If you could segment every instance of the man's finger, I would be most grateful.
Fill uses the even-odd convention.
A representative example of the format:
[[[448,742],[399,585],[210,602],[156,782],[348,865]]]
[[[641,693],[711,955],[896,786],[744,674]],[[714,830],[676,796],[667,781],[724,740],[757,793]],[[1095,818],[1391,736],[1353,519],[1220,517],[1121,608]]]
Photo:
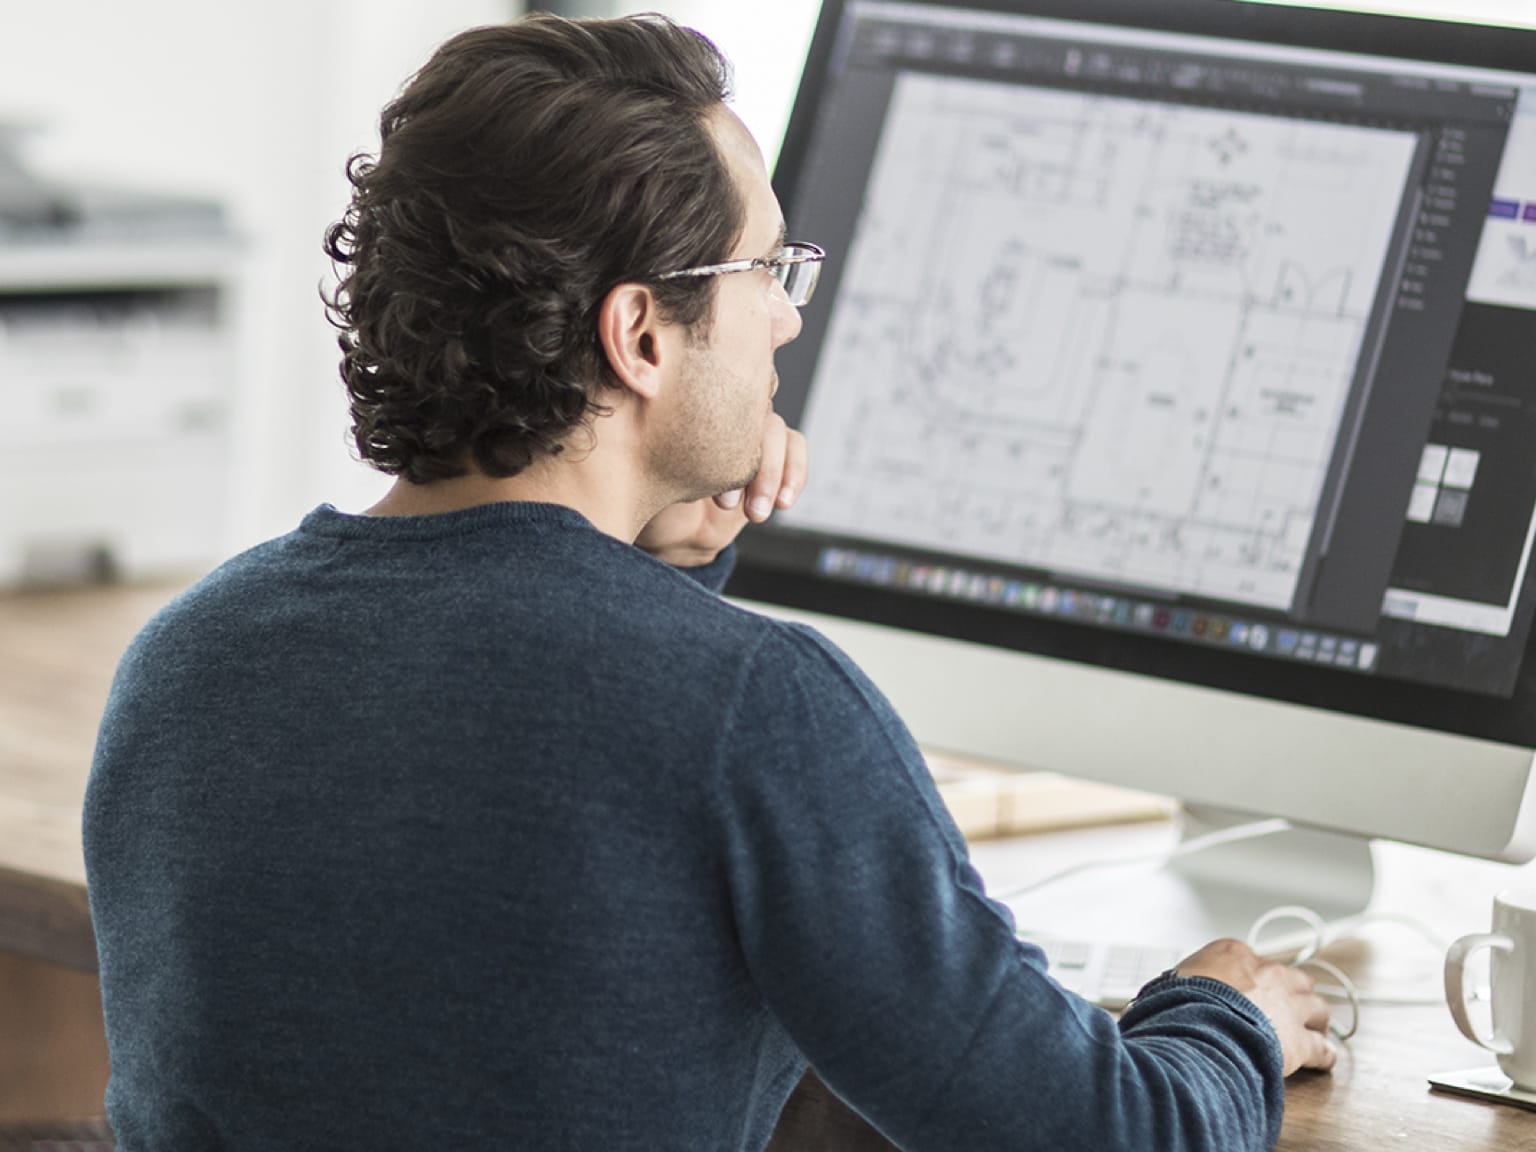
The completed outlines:
[[[1326,1032],[1331,1015],[1331,1007],[1323,997],[1315,994],[1309,997],[1305,1022],[1307,1028],[1314,1031]]]
[[[1322,1071],[1327,1071],[1333,1068],[1337,1059],[1337,1048],[1325,1033],[1308,1032],[1314,1039],[1302,1062],[1302,1067]]]
[[[758,472],[746,488],[746,512],[749,519],[755,522],[765,521],[771,514],[785,475],[788,429],[781,417],[774,413],[765,424],[761,463]]]
[[[785,466],[776,500],[777,506],[782,509],[790,508],[804,489],[808,472],[808,448],[804,437],[798,430],[788,429],[786,440]]]

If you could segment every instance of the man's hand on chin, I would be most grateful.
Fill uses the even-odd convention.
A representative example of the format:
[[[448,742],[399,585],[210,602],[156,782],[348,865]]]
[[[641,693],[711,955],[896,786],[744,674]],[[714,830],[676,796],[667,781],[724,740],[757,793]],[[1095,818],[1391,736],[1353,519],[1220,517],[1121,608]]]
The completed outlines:
[[[777,413],[771,415],[765,427],[760,469],[746,487],[709,498],[669,506],[650,521],[635,540],[636,546],[677,567],[696,567],[710,563],[733,541],[747,523],[766,521],[775,509],[788,509],[804,489],[808,468],[806,443],[800,432],[789,428]]]

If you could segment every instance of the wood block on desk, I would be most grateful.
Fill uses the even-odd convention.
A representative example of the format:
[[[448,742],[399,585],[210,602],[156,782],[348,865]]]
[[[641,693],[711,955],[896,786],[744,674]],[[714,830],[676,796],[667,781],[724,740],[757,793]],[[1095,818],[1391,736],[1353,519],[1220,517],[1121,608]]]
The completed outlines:
[[[1159,796],[1044,772],[1017,772],[930,751],[926,756],[941,796],[960,829],[969,840],[1080,827],[1165,819],[1175,811],[1172,801]]]

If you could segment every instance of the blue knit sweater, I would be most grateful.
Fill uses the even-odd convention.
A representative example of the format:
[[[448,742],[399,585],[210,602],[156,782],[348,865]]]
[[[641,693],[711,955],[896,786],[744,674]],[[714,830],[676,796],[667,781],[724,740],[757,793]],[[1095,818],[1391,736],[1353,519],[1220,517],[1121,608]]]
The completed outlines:
[[[919,1151],[1266,1149],[1277,1136],[1283,1099],[1278,1042],[1246,998],[1209,980],[1162,980],[1117,1022],[1058,988],[982,888],[908,733],[867,679],[817,633],[749,613],[718,598],[728,559],[688,578],[556,506],[501,504],[427,518],[364,518],[319,508],[295,532],[234,559],[158,614],[124,656],[104,719],[85,809],[85,842],[112,1065],[107,1107],[123,1152],[284,1149],[759,1150],[808,1059],[828,1084],[901,1147]]]

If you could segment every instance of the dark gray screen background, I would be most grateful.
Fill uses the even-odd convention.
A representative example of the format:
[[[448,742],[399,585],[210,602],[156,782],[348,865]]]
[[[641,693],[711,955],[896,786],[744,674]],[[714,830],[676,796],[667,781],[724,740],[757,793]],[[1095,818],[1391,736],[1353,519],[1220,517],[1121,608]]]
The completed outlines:
[[[1511,638],[1479,637],[1380,619],[1381,601],[1399,551],[1408,492],[1444,386],[1445,366],[1459,329],[1465,288],[1484,220],[1480,210],[1455,215],[1439,237],[1440,259],[1428,279],[1426,308],[1416,317],[1393,316],[1385,289],[1368,341],[1390,325],[1371,390],[1358,378],[1349,408],[1361,414],[1353,453],[1335,460],[1297,601],[1285,623],[1326,627],[1384,641],[1383,675],[1507,696],[1514,688],[1531,622],[1529,609],[1520,612]],[[1035,85],[1044,78],[1006,74],[971,62],[892,60],[870,50],[871,29],[846,30],[830,75],[806,78],[816,98],[808,110],[811,126],[801,163],[775,177],[792,236],[826,246],[829,256],[818,298],[805,313],[801,338],[778,353],[781,386],[777,406],[791,424],[799,423],[839,295],[841,258],[853,242],[888,109],[899,73],[911,69]],[[1348,114],[1309,106],[1295,92],[1278,112],[1419,131],[1422,142],[1413,180],[1421,180],[1441,125],[1454,121],[1477,138],[1461,177],[1467,204],[1487,203],[1507,133],[1512,97],[1499,106],[1485,94],[1442,94],[1393,88],[1386,78],[1364,74],[1363,99],[1374,106]],[[744,559],[805,570],[815,565],[807,534],[769,527],[744,538]],[[1254,110],[1252,98],[1235,92],[1197,95],[1159,90],[1115,94]],[[1406,201],[1398,241],[1415,229]],[[1147,52],[1147,60],[1177,64],[1178,57]],[[1055,79],[1051,86],[1096,89]],[[1393,256],[1386,277],[1402,266]],[[1405,630],[1425,642],[1406,641]]]

